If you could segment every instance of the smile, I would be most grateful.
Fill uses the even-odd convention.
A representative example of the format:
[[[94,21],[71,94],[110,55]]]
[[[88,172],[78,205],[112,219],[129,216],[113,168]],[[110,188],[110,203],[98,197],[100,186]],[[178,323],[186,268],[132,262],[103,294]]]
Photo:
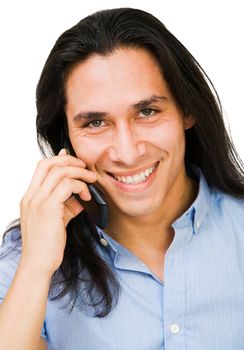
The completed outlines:
[[[157,166],[158,166],[159,162],[156,162],[152,167],[148,168],[144,171],[139,173],[132,176],[117,176],[110,173],[110,175],[116,179],[116,180],[125,184],[134,184],[132,185],[139,184],[145,182],[148,177],[153,173]]]

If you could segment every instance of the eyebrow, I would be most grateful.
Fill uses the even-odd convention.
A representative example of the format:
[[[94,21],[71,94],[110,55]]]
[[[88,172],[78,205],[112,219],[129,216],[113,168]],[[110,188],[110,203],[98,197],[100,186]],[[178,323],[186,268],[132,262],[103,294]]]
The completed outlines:
[[[146,108],[153,103],[161,101],[168,101],[168,98],[165,96],[161,96],[153,95],[148,98],[141,100],[136,103],[129,106],[128,110],[137,110]],[[76,123],[80,121],[81,120],[90,120],[96,118],[103,118],[109,114],[110,113],[105,112],[91,111],[84,111],[86,112],[81,112],[74,116],[73,118],[73,122]]]

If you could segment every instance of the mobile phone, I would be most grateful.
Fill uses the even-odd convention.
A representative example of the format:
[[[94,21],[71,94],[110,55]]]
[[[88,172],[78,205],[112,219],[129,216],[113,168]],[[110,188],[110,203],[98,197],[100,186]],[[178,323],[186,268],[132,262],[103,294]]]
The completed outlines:
[[[108,206],[102,195],[99,191],[96,186],[92,184],[86,183],[87,185],[92,198],[91,199],[90,201],[86,201],[82,200],[78,194],[73,194],[83,207],[88,216],[89,220],[95,224],[102,229],[103,229],[107,226],[108,222]],[[68,140],[64,140],[64,147],[67,151],[68,153],[73,155],[76,156],[74,152],[70,152],[69,148],[70,148]]]
[[[103,230],[107,225],[108,223],[108,208],[107,204],[99,191],[93,184],[89,184],[87,183],[88,188],[91,194],[92,199],[90,201],[86,201],[82,200],[78,194],[74,194],[74,195],[84,208],[84,209],[88,216],[90,220]]]

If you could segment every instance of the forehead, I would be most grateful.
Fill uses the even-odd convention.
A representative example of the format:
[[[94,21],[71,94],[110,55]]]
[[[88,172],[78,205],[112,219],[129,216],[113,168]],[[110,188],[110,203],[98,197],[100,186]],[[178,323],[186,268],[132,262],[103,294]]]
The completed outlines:
[[[66,89],[67,107],[73,105],[79,101],[86,105],[96,101],[97,105],[101,104],[101,108],[105,104],[110,103],[117,100],[124,101],[124,103],[131,104],[135,101],[151,95],[156,95],[160,93],[168,93],[167,85],[163,78],[159,64],[152,54],[144,49],[138,48],[120,48],[113,53],[107,56],[102,56],[95,54],[86,60],[76,65],[70,72],[66,81]]]

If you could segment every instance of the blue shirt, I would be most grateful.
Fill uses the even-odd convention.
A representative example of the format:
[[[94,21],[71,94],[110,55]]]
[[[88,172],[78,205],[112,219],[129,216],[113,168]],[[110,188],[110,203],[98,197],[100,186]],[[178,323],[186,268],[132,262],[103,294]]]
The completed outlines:
[[[65,298],[57,301],[48,300],[45,320],[41,336],[48,342],[48,350],[194,350],[244,350],[244,201],[225,194],[213,187],[209,187],[199,168],[195,170],[199,178],[199,192],[197,198],[188,210],[172,224],[176,234],[165,256],[164,277],[163,283],[133,254],[98,228],[98,232],[101,238],[97,248],[102,257],[111,265],[119,280],[121,288],[118,304],[106,318],[93,318],[87,310],[81,311],[75,307],[70,315],[63,307]],[[0,260],[0,302],[4,299],[15,272],[21,250],[20,246],[17,252]],[[20,233],[13,230],[6,241],[5,245],[1,247],[0,253],[12,244],[12,238]]]

